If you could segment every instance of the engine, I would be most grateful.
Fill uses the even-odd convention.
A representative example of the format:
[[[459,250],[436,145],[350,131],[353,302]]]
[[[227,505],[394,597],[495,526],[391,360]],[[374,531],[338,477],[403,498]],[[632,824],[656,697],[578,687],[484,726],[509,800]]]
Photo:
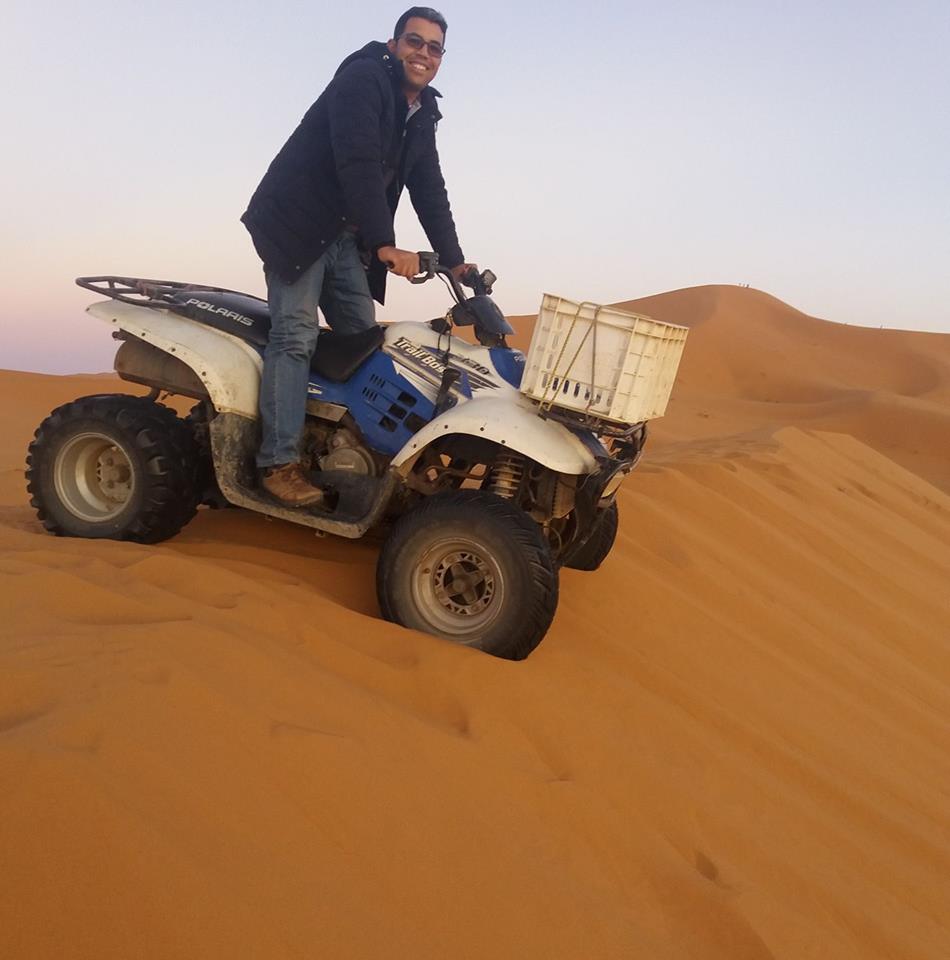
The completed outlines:
[[[307,416],[303,440],[303,457],[313,470],[336,471],[372,476],[379,476],[383,468],[371,451],[364,446],[355,427],[348,416],[342,416],[339,420],[330,421],[321,417]]]
[[[319,467],[323,471],[341,471],[372,476],[377,476],[377,471],[373,456],[361,443],[352,431],[345,427],[340,427],[333,431],[327,439],[327,452],[318,458]]]

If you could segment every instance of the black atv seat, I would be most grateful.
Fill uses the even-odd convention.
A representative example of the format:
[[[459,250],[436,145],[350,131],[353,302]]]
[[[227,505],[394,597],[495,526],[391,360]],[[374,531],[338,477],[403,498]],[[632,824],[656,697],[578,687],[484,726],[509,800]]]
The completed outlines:
[[[251,295],[193,288],[176,292],[164,306],[189,318],[223,331],[262,348],[267,345],[271,321],[267,302]],[[332,382],[345,382],[384,341],[384,330],[378,325],[356,334],[344,335],[322,328],[310,367],[316,375]]]
[[[346,382],[362,363],[381,346],[385,339],[384,328],[375,324],[373,327],[355,334],[343,335],[327,329],[321,329],[316,350],[312,358],[310,368],[316,375],[332,382]]]

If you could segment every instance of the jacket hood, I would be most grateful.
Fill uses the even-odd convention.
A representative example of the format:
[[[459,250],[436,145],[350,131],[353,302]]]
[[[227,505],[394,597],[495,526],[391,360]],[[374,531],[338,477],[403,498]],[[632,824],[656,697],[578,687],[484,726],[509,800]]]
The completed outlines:
[[[391,54],[386,43],[379,41],[371,41],[359,50],[354,52],[344,59],[335,72],[336,77],[348,66],[359,60],[367,59],[379,63],[389,74],[394,84],[401,88],[405,79],[402,63]],[[441,97],[439,91],[428,85],[422,92],[421,97]]]

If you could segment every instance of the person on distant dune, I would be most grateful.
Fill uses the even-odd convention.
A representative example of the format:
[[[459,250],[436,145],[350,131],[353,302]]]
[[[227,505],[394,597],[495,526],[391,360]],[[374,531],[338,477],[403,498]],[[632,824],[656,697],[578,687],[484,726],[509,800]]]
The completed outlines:
[[[420,273],[419,255],[396,247],[393,218],[403,187],[407,187],[422,226],[440,261],[462,280],[474,267],[464,262],[442,174],[435,139],[439,93],[430,86],[442,61],[447,23],[442,15],[429,7],[412,7],[399,18],[389,42],[371,42],[344,60],[333,79],[272,162],[241,217],[264,264],[272,326],[264,357],[260,399],[262,441],[257,460],[265,492],[285,506],[320,506],[324,493],[309,482],[300,464],[298,446],[305,418],[309,364],[318,339],[317,306],[335,332],[360,333],[375,323],[374,299],[383,304],[387,269],[407,279]]]

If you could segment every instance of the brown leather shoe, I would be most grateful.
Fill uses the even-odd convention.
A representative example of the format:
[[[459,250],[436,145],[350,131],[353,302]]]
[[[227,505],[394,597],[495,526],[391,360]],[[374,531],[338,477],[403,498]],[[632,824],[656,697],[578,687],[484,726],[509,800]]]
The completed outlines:
[[[323,506],[326,498],[323,491],[311,484],[304,473],[300,463],[290,463],[269,468],[265,471],[261,481],[261,486],[270,497],[287,507]]]

